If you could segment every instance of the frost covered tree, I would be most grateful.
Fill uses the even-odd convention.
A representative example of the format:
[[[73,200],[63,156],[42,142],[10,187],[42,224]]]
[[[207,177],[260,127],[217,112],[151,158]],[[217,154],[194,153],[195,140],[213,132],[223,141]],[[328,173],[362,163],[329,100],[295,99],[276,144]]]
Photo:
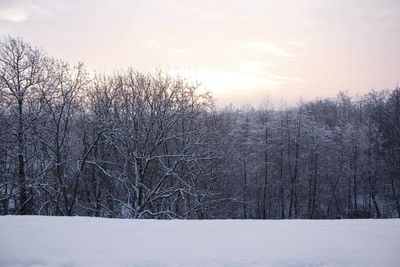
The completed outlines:
[[[27,152],[29,141],[27,134],[29,130],[29,120],[32,119],[28,104],[35,99],[39,84],[43,81],[43,75],[44,65],[42,52],[26,43],[21,39],[17,38],[7,37],[4,41],[0,43],[0,92],[3,103],[2,107],[5,108],[5,111],[16,120],[10,124],[13,137],[15,138],[16,150],[7,152],[15,153],[16,156],[10,155],[17,164],[17,177],[19,200],[17,210],[17,214],[30,214],[34,212],[32,209],[32,189],[31,185],[32,181],[27,175],[26,170]]]
[[[375,218],[400,217],[400,89],[372,92],[354,99],[341,91],[335,98],[301,102],[296,106],[283,106],[275,109],[268,103],[258,108],[248,106],[241,108],[231,106],[215,109],[212,96],[201,91],[199,85],[177,77],[172,77],[160,71],[149,73],[136,72],[130,69],[112,74],[89,75],[83,64],[71,65],[50,57],[18,38],[9,37],[0,42],[0,214],[74,215],[125,218],[180,218],[191,219],[242,218],[260,219]]]

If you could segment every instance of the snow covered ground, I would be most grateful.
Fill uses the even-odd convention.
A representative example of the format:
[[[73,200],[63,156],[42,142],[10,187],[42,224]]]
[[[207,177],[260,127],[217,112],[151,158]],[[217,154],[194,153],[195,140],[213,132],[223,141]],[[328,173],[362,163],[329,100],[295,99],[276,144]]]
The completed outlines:
[[[316,266],[372,266],[376,267],[391,266],[396,267],[400,266],[400,219],[384,220],[352,220],[316,221],[300,220],[266,221],[244,220],[189,221],[174,220],[170,221],[106,219],[77,217],[2,216],[0,220],[0,266],[132,266],[162,266],[171,267],[202,266],[206,267],[223,266],[231,267],[252,266],[275,266],[279,267]]]

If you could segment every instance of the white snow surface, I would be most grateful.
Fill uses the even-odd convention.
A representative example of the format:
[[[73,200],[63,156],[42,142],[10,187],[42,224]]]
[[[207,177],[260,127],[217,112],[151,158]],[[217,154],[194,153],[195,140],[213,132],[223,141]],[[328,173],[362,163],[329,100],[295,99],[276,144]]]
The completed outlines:
[[[228,267],[259,266],[293,267],[306,266],[372,266],[376,267],[391,266],[396,267],[400,266],[400,219],[364,220],[225,220],[146,220],[112,219],[80,217],[2,216],[0,220],[0,266],[85,266],[142,266],[189,267],[196,266],[209,267],[224,266]]]

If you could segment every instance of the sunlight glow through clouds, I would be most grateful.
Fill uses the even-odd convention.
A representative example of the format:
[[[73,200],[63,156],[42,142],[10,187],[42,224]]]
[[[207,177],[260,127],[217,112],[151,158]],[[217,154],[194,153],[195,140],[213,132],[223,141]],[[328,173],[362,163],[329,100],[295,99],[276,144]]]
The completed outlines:
[[[199,82],[202,89],[211,91],[219,101],[220,104],[227,104],[231,101],[243,100],[249,97],[249,88],[251,88],[253,97],[261,98],[282,87],[289,82],[302,83],[308,82],[301,78],[288,76],[276,71],[275,67],[286,61],[299,60],[298,56],[290,51],[291,44],[287,42],[279,42],[243,41],[227,38],[223,43],[224,45],[220,51],[216,48],[215,58],[222,57],[223,50],[230,51],[234,54],[239,55],[245,60],[229,60],[216,66],[206,66],[183,68],[172,68],[167,72],[172,75],[186,78],[194,83]],[[185,53],[190,57],[194,58],[197,51],[190,50],[191,42],[182,42],[175,46],[168,44],[164,44],[151,40],[144,42],[152,48],[171,54],[177,52]],[[301,45],[301,42],[297,42],[296,45]],[[254,58],[253,60],[247,58]]]
[[[251,71],[207,69],[172,69],[167,72],[172,76],[183,77],[192,83],[200,83],[200,89],[207,91],[211,91],[221,104],[225,105],[230,103],[230,101],[236,101],[248,97],[248,91],[246,88],[252,88],[253,92],[261,97],[265,97],[271,89],[272,90],[277,89],[285,83],[285,80],[280,77],[277,77],[273,75],[268,76],[266,75],[261,76]]]

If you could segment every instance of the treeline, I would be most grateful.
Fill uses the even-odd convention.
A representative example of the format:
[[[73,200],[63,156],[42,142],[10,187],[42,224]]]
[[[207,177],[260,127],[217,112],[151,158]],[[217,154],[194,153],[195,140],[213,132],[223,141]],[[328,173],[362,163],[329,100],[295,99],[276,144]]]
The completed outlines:
[[[182,79],[171,77],[160,72],[149,74],[131,71],[90,77],[82,64],[71,66],[62,61],[52,58],[18,38],[7,37],[0,45],[0,214],[75,215],[126,218],[193,218],[197,219],[236,218],[276,219],[291,218],[383,218],[400,216],[400,90],[372,92],[356,100],[341,92],[336,99],[326,99],[303,103],[294,108],[283,107],[273,108],[267,100],[262,107],[235,109],[231,107],[217,111],[210,95],[199,92],[198,87]]]

